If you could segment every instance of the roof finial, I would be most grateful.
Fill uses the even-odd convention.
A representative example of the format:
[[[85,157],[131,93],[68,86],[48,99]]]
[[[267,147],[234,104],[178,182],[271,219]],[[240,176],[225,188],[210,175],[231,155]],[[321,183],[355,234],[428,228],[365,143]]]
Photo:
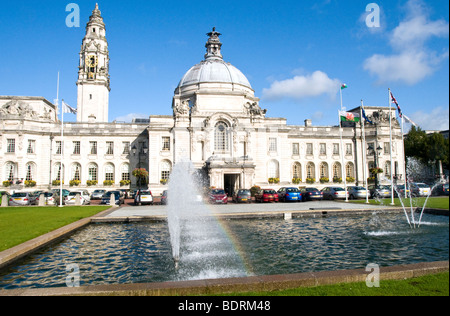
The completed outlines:
[[[222,34],[218,32],[216,32],[216,27],[213,27],[213,28],[212,32],[206,34],[210,37],[209,38],[206,44],[207,52],[205,56],[205,59],[223,59],[221,52],[222,43],[221,43],[219,38]]]

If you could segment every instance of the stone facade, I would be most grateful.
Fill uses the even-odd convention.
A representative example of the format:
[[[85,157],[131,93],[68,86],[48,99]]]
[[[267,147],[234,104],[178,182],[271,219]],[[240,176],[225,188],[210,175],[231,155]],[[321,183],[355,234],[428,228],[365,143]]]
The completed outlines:
[[[77,123],[65,123],[63,151],[61,156],[61,124],[58,120],[56,106],[43,98],[7,96],[0,96],[0,182],[9,181],[13,184],[5,190],[57,188],[56,181],[63,179],[65,187],[70,189],[70,180],[79,180],[79,186],[88,189],[104,188],[104,181],[114,182],[111,188],[119,187],[121,179],[125,187],[137,188],[137,179],[131,175],[135,168],[144,168],[149,171],[149,188],[157,194],[167,188],[166,182],[175,163],[185,159],[191,160],[207,186],[224,188],[230,193],[239,188],[249,188],[254,185],[276,188],[283,186],[314,186],[320,188],[348,177],[349,184],[364,185],[369,176],[369,168],[379,166],[385,174],[379,175],[379,181],[389,183],[390,159],[389,107],[364,107],[373,124],[365,123],[365,143],[363,143],[362,127],[360,123],[342,127],[342,146],[339,126],[314,126],[309,119],[301,126],[288,126],[286,118],[268,118],[247,78],[236,68],[222,59],[220,34],[214,30],[208,34],[207,52],[203,61],[191,68],[181,80],[174,93],[172,102],[173,116],[150,116],[148,120],[131,123],[108,123],[109,73],[109,55],[103,20],[97,5],[88,24],[80,56],[78,88],[78,109]],[[403,147],[400,128],[392,108],[393,139],[392,144],[392,167],[395,179],[404,180]],[[36,181],[36,187],[24,188],[25,180]],[[349,111],[359,115],[360,107]],[[367,163],[363,165],[363,153],[367,156]]]

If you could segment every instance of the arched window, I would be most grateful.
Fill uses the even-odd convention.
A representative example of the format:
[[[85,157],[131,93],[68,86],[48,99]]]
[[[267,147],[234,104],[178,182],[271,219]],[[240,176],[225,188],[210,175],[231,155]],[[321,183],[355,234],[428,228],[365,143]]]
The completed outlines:
[[[59,162],[54,164],[52,176],[53,176],[53,180],[56,180],[61,181],[61,177],[64,182],[64,175],[65,168],[64,164],[61,171],[61,162],[60,164]]]
[[[333,179],[338,178],[342,178],[342,168],[340,163],[337,162],[333,164]]]
[[[28,181],[32,181],[34,178],[36,169],[36,165],[34,163],[30,162],[26,164],[26,175],[25,180]]]
[[[390,161],[386,161],[385,163],[384,174],[386,178],[390,178],[391,172],[391,163]]]
[[[127,181],[130,180],[130,165],[128,163],[124,163],[121,167],[121,180]]]
[[[355,178],[355,173],[354,164],[352,162],[348,162],[346,165],[346,176],[348,177]]]
[[[81,181],[81,165],[78,163],[74,163],[72,164],[71,173],[71,179],[73,180],[77,180]]]
[[[271,178],[279,178],[279,165],[278,161],[274,160],[270,160],[268,164],[268,177]]]
[[[104,168],[105,174],[105,180],[110,181],[114,181],[115,179],[115,175],[114,177],[115,172],[115,168],[113,164],[109,163],[107,164],[106,164]]]
[[[313,162],[309,162],[307,165],[307,178],[311,179],[315,179],[315,166]]]
[[[322,162],[320,165],[320,176],[321,178],[325,177],[328,178],[329,176],[328,168],[328,164],[326,162]]]
[[[224,153],[229,151],[229,129],[227,124],[223,122],[219,122],[216,124],[215,131],[215,151],[220,153]]]
[[[5,176],[6,180],[11,181],[13,181],[16,177],[17,168],[15,163],[11,162],[7,162],[5,166]]]
[[[292,171],[293,178],[301,179],[302,178],[301,169],[301,164],[298,162],[296,162],[293,164]]]
[[[161,163],[160,167],[161,173],[161,180],[168,180],[170,176],[172,170],[172,166],[171,162],[167,160],[163,160]]]
[[[90,163],[88,167],[88,180],[93,181],[98,181],[98,165],[95,163]]]

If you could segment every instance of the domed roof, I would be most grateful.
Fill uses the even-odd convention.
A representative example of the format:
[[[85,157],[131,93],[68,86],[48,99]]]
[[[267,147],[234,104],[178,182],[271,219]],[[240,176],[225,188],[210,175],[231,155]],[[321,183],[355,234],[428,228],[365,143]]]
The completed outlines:
[[[181,80],[178,87],[181,87],[193,84],[204,83],[224,83],[239,84],[247,87],[251,89],[252,88],[248,80],[242,72],[232,65],[221,60],[205,60],[191,68],[184,76]]]
[[[205,56],[205,60],[194,66],[184,75],[179,84],[177,89],[191,85],[203,83],[224,83],[241,85],[252,90],[252,88],[246,76],[238,69],[229,63],[225,62],[221,54],[221,50],[222,44],[219,39],[220,33],[216,32],[214,27],[213,32],[207,34],[209,37],[207,44],[206,43],[207,52]]]

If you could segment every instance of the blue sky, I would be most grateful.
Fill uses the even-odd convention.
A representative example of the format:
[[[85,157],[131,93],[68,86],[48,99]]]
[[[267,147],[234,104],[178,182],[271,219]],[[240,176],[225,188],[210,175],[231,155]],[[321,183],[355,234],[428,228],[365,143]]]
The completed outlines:
[[[185,72],[202,60],[205,53],[206,34],[214,25],[221,34],[223,58],[238,68],[247,76],[269,117],[286,117],[291,125],[303,124],[305,119],[312,119],[314,125],[337,125],[337,112],[340,107],[339,83],[345,83],[350,87],[343,92],[344,106],[349,109],[359,106],[361,98],[367,106],[388,106],[388,87],[392,90],[404,113],[425,129],[449,129],[449,2],[442,0],[429,1],[419,0],[374,1],[380,9],[380,26],[369,28],[366,22],[367,13],[365,8],[371,1],[324,0],[320,1],[233,1],[123,1],[98,1],[105,22],[110,52],[111,91],[110,96],[110,120],[125,120],[133,116],[172,115],[171,104],[174,90]],[[61,72],[60,97],[72,106],[76,106],[76,84],[79,53],[87,22],[96,2],[88,0],[44,0],[1,1],[0,8],[0,95],[43,96],[52,102],[56,97],[57,72]],[[81,24],[79,28],[66,27],[66,5],[72,2],[79,5]]]

